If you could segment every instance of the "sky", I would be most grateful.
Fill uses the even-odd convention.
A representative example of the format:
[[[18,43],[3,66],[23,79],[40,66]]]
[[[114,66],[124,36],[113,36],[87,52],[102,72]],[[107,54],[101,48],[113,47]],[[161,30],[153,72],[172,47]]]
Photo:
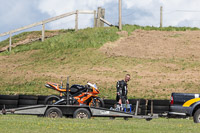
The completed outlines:
[[[0,33],[6,32],[37,22],[69,12],[77,10],[95,10],[99,7],[105,8],[105,19],[110,22],[114,25],[118,25],[118,0],[0,0]],[[139,25],[146,26],[146,25],[159,27],[160,23],[160,6],[164,7],[163,8],[163,26],[175,26],[200,27],[200,11],[199,7],[200,3],[200,0],[122,0],[122,24],[135,24]],[[66,29],[75,27],[75,15],[69,17],[49,23],[44,27],[49,30],[58,29]],[[93,26],[93,15],[89,14],[85,14],[83,15],[79,15],[79,28],[85,28]],[[24,31],[42,30],[41,25],[27,30]],[[3,36],[5,37],[0,37],[0,41],[1,41],[9,36]]]

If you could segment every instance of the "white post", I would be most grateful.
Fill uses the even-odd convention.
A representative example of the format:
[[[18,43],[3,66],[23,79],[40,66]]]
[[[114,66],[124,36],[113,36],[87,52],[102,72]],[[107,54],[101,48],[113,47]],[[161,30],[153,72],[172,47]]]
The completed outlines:
[[[163,16],[162,14],[163,10],[162,12],[163,9],[161,5],[160,10],[160,28],[162,28],[163,24]]]
[[[76,14],[75,23],[75,31],[78,31],[78,10],[76,10]]]
[[[42,27],[42,43],[44,41],[45,35],[45,24],[43,22]]]
[[[100,23],[101,11],[101,7],[98,7],[97,22],[97,27],[100,27]]]
[[[105,16],[105,8],[102,8],[101,11],[101,18],[103,18],[104,20]],[[100,23],[101,27],[104,27],[104,22],[101,21],[101,25]]]
[[[12,39],[12,33],[8,34],[10,35],[9,40],[9,52],[11,52]]]
[[[121,32],[122,28],[122,0],[119,0],[119,29]]]
[[[96,10],[94,10],[94,27],[97,27],[97,21],[96,14]]]

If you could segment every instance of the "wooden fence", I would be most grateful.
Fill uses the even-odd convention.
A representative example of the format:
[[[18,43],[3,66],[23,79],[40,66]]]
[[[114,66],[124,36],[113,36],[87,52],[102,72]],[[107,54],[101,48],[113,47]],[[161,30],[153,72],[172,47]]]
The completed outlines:
[[[44,41],[45,35],[45,24],[49,23],[50,22],[55,21],[59,19],[60,19],[73,15],[75,15],[75,31],[79,30],[78,29],[78,15],[81,14],[94,14],[94,27],[103,27],[105,22],[108,25],[112,26],[111,24],[104,19],[105,13],[105,9],[100,7],[98,7],[98,12],[95,11],[97,10],[92,11],[86,10],[78,10],[71,12],[67,13],[54,17],[48,19],[35,23],[22,27],[18,29],[12,30],[8,32],[2,33],[1,32],[0,37],[3,36],[9,35],[9,51],[11,51],[12,43],[12,34],[27,29],[41,25],[42,25],[42,35],[41,40]]]

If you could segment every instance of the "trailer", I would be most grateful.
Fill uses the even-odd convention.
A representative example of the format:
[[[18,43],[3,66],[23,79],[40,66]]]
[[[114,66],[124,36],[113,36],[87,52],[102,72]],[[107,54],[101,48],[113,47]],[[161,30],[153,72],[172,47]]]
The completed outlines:
[[[145,119],[148,121],[153,119],[154,118],[158,118],[158,115],[151,112],[150,114],[146,115],[139,115],[138,116],[137,111],[133,112],[128,112],[113,110],[105,108],[99,108],[87,106],[73,105],[33,105],[35,106],[30,106],[17,108],[11,109],[5,109],[5,106],[0,113],[1,114],[5,114],[3,115],[10,114],[28,115],[32,115],[43,116],[53,118],[59,118],[64,116],[69,117],[77,118],[82,119],[88,119],[92,117],[108,117],[112,119],[116,118],[117,117],[123,117],[126,121],[128,118],[132,118]],[[136,109],[138,109],[138,105],[137,103]]]
[[[66,105],[55,105],[57,104],[49,105],[37,105],[22,107],[11,109],[6,109],[5,104],[4,107],[0,113],[1,114],[11,114],[28,115],[32,115],[43,116],[53,118],[57,118],[65,116],[69,116],[74,118],[87,119],[93,117],[108,117],[112,119],[113,119],[116,117],[122,117],[126,120],[129,118],[137,118],[142,119],[151,120],[154,118],[158,118],[158,116],[157,114],[153,114],[153,101],[151,104],[151,113],[147,115],[138,115],[139,103],[141,102],[137,101],[136,105],[135,110],[134,112],[130,112],[132,111],[131,106],[129,106],[130,111],[129,112],[125,109],[128,109],[127,104],[123,107],[122,108],[126,110],[116,109],[118,108],[112,109],[103,108],[97,107],[93,107],[85,105],[71,105],[69,100],[74,98],[70,98],[69,80],[69,76],[67,77],[66,90]]]

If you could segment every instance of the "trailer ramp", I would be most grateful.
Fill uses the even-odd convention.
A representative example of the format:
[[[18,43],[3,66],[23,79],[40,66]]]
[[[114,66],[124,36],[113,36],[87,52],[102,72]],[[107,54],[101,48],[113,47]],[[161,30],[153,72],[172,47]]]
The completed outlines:
[[[126,113],[122,111],[109,110],[109,109],[102,108],[98,108],[90,107],[90,108],[92,115],[92,116],[101,117],[128,117],[132,118],[133,116],[134,115],[130,113]]]
[[[1,111],[0,114],[8,114],[6,113],[10,114],[8,113],[14,114],[29,115],[44,115],[45,112],[47,107],[46,105],[36,105],[32,106],[22,107],[18,108],[8,109],[3,108],[5,109],[2,109],[2,113]]]

